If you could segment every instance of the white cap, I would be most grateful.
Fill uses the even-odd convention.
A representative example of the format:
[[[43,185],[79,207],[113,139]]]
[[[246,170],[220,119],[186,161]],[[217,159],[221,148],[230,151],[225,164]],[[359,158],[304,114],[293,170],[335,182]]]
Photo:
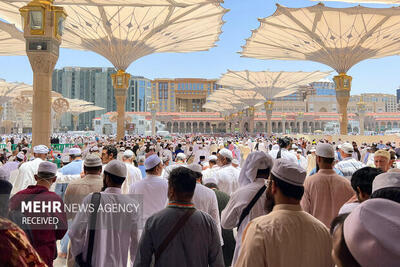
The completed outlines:
[[[8,181],[10,177],[10,173],[2,168],[0,168],[0,180],[3,180]]]
[[[191,170],[198,173],[202,173],[202,168],[199,164],[193,163],[187,166],[186,167]]]
[[[352,154],[354,152],[354,148],[353,148],[352,144],[348,143],[343,143],[343,144],[339,146],[339,149],[343,151],[346,154]]]
[[[120,149],[118,149],[122,152],[125,151],[125,147],[120,147]]]
[[[316,151],[315,147],[310,147],[312,148],[308,151],[312,152],[316,152]]]
[[[61,157],[61,161],[64,163],[69,163],[70,161],[70,157],[68,155],[64,155]]]
[[[210,183],[218,184],[217,183],[217,179],[213,176],[211,177],[205,178],[203,179],[203,183],[204,185]]]
[[[161,163],[161,160],[157,155],[153,154],[154,155],[150,155],[147,159],[146,157],[145,163],[144,165],[146,170],[149,170],[155,167]]]
[[[217,159],[218,159],[216,155],[211,155],[208,157],[208,161],[217,161]]]
[[[23,152],[19,152],[16,157],[19,159],[24,160],[25,158],[25,154]]]
[[[38,172],[37,170],[38,174],[41,173],[49,173],[54,175],[55,176],[57,172],[57,165],[53,163],[46,161],[39,163]],[[42,178],[44,178],[43,176]]]
[[[69,148],[68,154],[74,156],[80,156],[81,154],[82,153],[80,148],[71,148],[70,150]]]
[[[98,146],[92,146],[94,147],[90,148],[90,152],[92,152],[99,151],[99,150]]]
[[[292,149],[297,149],[299,147],[295,144],[292,144]]]
[[[47,154],[49,151],[48,147],[44,145],[37,145],[39,146],[36,146],[33,148],[33,152],[36,154]]]
[[[126,150],[123,154],[124,157],[128,158],[132,158],[134,155],[133,151],[131,150]]]
[[[363,202],[354,209],[345,220],[343,226],[343,232],[344,240],[350,252],[356,261],[363,267],[390,266],[399,266],[400,260],[400,242],[398,242],[400,238],[400,204],[391,200],[376,198],[378,199],[370,199]]]
[[[99,156],[98,156],[94,154],[90,154],[88,155],[87,155],[84,161],[84,166],[87,167],[98,167],[102,166],[102,162]]]
[[[233,164],[238,165],[239,165],[239,161],[237,159],[233,159],[232,162]]]
[[[220,150],[219,153],[222,157],[228,158],[232,160],[233,158],[232,152],[229,150],[225,148],[224,148]]]
[[[186,155],[183,153],[181,152],[177,154],[176,159],[183,160],[187,159],[186,158]]]
[[[400,187],[400,173],[398,172],[387,172],[377,175],[375,178],[372,185],[372,193],[373,193],[378,190],[385,188],[392,187]]]
[[[316,155],[325,158],[335,158],[335,152],[333,148],[330,144],[326,143],[319,143],[316,148]]]
[[[293,185],[296,186],[303,186],[306,176],[306,171],[298,165],[295,163],[283,158],[282,158],[275,160],[273,167],[271,171],[272,174],[283,181]]]
[[[104,171],[116,176],[126,178],[127,174],[127,170],[126,165],[124,162],[117,160],[112,160],[105,166]]]

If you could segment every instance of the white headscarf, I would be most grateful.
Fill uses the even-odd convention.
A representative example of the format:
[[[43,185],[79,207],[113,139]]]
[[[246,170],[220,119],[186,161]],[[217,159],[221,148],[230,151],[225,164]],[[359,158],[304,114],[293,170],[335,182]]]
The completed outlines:
[[[249,154],[241,170],[239,177],[239,185],[242,186],[251,183],[255,180],[257,175],[257,171],[260,169],[269,169],[271,170],[273,166],[273,158],[269,155],[264,152],[260,151],[256,151]]]

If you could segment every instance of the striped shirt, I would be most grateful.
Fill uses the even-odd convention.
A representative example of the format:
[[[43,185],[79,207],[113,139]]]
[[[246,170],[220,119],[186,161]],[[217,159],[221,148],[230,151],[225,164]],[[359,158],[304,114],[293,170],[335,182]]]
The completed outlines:
[[[341,161],[337,163],[334,167],[342,172],[344,177],[350,180],[354,172],[366,166],[361,162],[351,157],[346,157],[348,158],[345,158]]]

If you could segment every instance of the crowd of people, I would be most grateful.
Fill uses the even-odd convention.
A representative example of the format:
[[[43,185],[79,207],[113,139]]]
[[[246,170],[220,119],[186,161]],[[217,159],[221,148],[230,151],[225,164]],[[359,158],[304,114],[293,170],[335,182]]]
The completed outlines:
[[[55,258],[66,259],[66,266],[180,266],[185,267],[218,266],[323,267],[327,266],[350,267],[400,267],[400,148],[395,142],[362,143],[283,137],[211,136],[184,135],[170,138],[129,136],[120,141],[107,136],[52,136],[52,143],[72,143],[76,145],[56,151],[44,145],[29,147],[29,137],[15,136],[4,141],[7,146],[1,154],[0,179],[0,266],[53,266]],[[135,210],[106,210],[101,207],[135,207]],[[79,208],[74,211],[64,208],[74,206],[94,208]],[[30,207],[26,202],[35,202]]]

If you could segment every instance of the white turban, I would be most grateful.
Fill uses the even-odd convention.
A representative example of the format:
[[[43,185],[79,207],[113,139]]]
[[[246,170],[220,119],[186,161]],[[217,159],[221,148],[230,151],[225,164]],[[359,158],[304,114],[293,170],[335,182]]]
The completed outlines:
[[[273,166],[273,158],[264,152],[260,151],[256,151],[249,154],[241,170],[239,177],[239,185],[242,186],[251,183],[255,180],[257,175],[257,171],[260,169],[269,169],[271,170]]]

